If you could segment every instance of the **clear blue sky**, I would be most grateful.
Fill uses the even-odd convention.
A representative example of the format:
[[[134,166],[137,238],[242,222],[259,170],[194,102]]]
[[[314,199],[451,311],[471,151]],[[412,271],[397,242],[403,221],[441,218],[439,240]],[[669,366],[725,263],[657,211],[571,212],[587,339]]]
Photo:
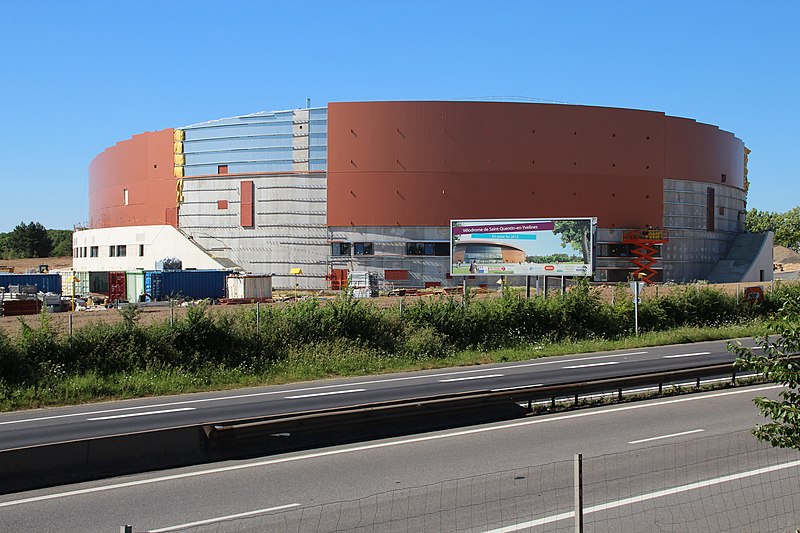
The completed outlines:
[[[520,96],[568,103],[648,109],[696,119],[735,133],[751,150],[749,207],[782,212],[800,204],[800,145],[797,132],[800,119],[800,2],[686,1],[654,2],[503,2],[451,1],[356,2],[52,1],[0,1],[0,107],[0,179],[2,183],[0,231],[8,231],[21,221],[39,221],[49,228],[69,228],[88,219],[87,168],[93,157],[108,147],[137,133],[252,112],[303,107],[308,96],[316,106],[330,101],[448,99],[490,96]]]

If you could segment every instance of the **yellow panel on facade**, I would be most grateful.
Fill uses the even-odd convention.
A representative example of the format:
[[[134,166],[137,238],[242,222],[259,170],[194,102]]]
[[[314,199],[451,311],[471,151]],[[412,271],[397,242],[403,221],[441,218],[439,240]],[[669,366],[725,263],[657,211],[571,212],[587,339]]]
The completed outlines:
[[[183,166],[185,163],[185,155],[181,153],[182,154],[174,154],[174,164],[177,166]]]
[[[174,177],[176,178],[180,178],[184,177],[184,167],[182,166],[175,166],[174,169]]]
[[[177,141],[183,141],[185,137],[185,134],[184,130],[183,130],[178,129],[174,130],[174,140]]]
[[[174,153],[177,154],[182,154],[183,152],[183,142],[179,141],[175,141],[174,144]]]
[[[176,199],[178,206],[184,200],[183,195],[183,181],[184,180],[180,179],[176,181]]]

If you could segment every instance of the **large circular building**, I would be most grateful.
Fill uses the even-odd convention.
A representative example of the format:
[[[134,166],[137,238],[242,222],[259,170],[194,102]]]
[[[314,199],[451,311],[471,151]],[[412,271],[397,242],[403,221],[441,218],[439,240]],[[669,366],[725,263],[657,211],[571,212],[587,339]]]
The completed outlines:
[[[89,168],[90,228],[74,234],[76,271],[151,269],[163,257],[178,257],[186,268],[231,268],[275,274],[275,287],[325,288],[355,270],[370,270],[391,285],[422,286],[426,283],[458,284],[450,275],[450,220],[595,217],[594,280],[623,281],[639,268],[636,250],[649,243],[652,277],[656,281],[684,281],[724,277],[768,279],[771,275],[771,244],[766,236],[744,236],[747,149],[739,138],[714,126],[650,111],[554,104],[459,101],[329,103],[328,107],[257,113],[137,135],[105,150],[93,160]],[[302,275],[290,275],[291,268],[301,268]]]

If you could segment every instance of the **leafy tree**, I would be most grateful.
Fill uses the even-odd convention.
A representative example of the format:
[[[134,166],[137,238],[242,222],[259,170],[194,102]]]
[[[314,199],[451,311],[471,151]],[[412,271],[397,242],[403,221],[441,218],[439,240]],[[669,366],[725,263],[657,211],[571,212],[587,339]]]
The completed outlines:
[[[728,349],[737,355],[736,367],[757,372],[770,381],[786,386],[779,394],[779,400],[772,400],[762,397],[755,398],[754,402],[762,414],[773,421],[769,423],[756,425],[753,433],[759,440],[768,442],[777,447],[800,449],[800,359],[795,358],[800,350],[800,298],[795,297],[786,301],[775,319],[769,322],[769,335],[755,339],[759,349],[744,348],[738,341],[728,343]],[[772,341],[770,335],[774,336]]]
[[[11,259],[11,254],[8,242],[8,233],[0,233],[0,258],[5,259]]]
[[[56,257],[67,257],[72,255],[72,231],[70,230],[47,229],[47,234],[51,244],[51,254]]]
[[[747,212],[745,220],[746,229],[752,233],[762,233],[768,231],[772,231],[775,235],[774,243],[780,245],[793,249],[800,252],[800,207],[796,207],[784,213],[764,211],[760,211],[753,209]]]
[[[51,244],[46,231],[43,225],[37,222],[30,222],[28,225],[21,221],[8,236],[8,246],[11,254],[17,257],[22,257],[26,258],[35,257],[48,257],[51,249]]]
[[[800,207],[795,207],[782,215],[781,223],[778,229],[775,233],[775,242],[792,249],[795,251],[800,251]]]
[[[745,225],[748,232],[755,233],[763,233],[769,231],[776,232],[781,222],[781,214],[776,212],[762,211],[753,208],[746,213],[745,220]]]
[[[563,220],[555,222],[553,233],[561,235],[562,247],[566,248],[568,245],[572,245],[576,250],[580,250],[582,254],[584,264],[588,264],[591,258],[589,249],[591,228],[589,220]]]

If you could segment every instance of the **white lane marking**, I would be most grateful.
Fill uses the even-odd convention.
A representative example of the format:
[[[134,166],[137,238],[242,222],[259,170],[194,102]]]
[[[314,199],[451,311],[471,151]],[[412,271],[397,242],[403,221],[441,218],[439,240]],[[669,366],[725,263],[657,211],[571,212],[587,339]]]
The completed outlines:
[[[506,391],[523,390],[528,389],[534,387],[538,387],[543,386],[542,382],[537,384],[526,385],[511,387],[499,388],[491,389],[491,391],[496,392]]]
[[[4,502],[0,502],[0,508],[61,498],[88,494],[176,480],[193,478],[202,476],[307,460],[417,443],[490,432],[573,419],[606,414],[614,414],[627,411],[661,406],[741,394],[746,394],[784,388],[781,384],[760,387],[706,394],[647,403],[627,405],[595,410],[579,412],[545,418],[540,418],[488,427],[483,427],[393,441],[361,445],[357,446],[265,460],[242,464],[139,480],[45,495]]]
[[[492,374],[490,375],[473,376],[467,377],[456,378],[442,379],[438,381],[443,383],[447,382],[454,382],[470,380],[483,379],[501,377],[505,374]]]
[[[206,398],[147,405],[56,415],[6,421],[0,421],[0,426],[6,425],[57,419],[136,410],[215,402],[259,397],[344,387],[358,386],[424,379],[433,379],[445,376],[458,375],[513,369],[591,360],[647,354],[647,351],[620,354],[606,355],[582,358],[553,360],[495,367],[421,375],[406,376],[368,381],[344,383],[304,388],[260,392],[220,397]]]
[[[584,514],[590,514],[595,513],[676,494],[700,489],[747,478],[800,466],[800,460],[796,460],[766,467],[691,483],[667,489],[652,492],[584,508]],[[547,524],[567,519],[574,517],[574,512],[567,512],[522,523],[490,530],[484,533],[509,533],[529,528],[535,526]]]
[[[712,353],[710,352],[698,352],[694,353],[680,354],[663,356],[663,358],[677,358],[690,357],[704,355],[709,355]]]
[[[176,530],[200,526],[228,520],[236,519],[283,510],[300,506],[300,503],[295,503],[257,510],[231,515],[183,524],[157,529],[147,530],[151,533],[163,533]]]
[[[587,364],[579,365],[565,366],[561,368],[568,369],[573,369],[603,366],[620,364],[621,362],[612,361],[606,362]]]
[[[628,442],[628,444],[636,444],[664,439],[681,436],[703,432],[706,431],[703,429],[698,429],[682,432],[666,435],[647,438]]]
[[[284,397],[287,399],[298,399],[324,396],[344,394],[362,392],[366,391],[368,389],[349,389],[351,390],[331,391],[325,392],[300,395],[290,396]]]
[[[132,413],[100,417],[88,418],[87,421],[99,421],[115,419],[145,416],[163,414],[187,411],[196,410],[196,408],[190,407],[182,408],[164,410],[152,411],[136,413]]]

